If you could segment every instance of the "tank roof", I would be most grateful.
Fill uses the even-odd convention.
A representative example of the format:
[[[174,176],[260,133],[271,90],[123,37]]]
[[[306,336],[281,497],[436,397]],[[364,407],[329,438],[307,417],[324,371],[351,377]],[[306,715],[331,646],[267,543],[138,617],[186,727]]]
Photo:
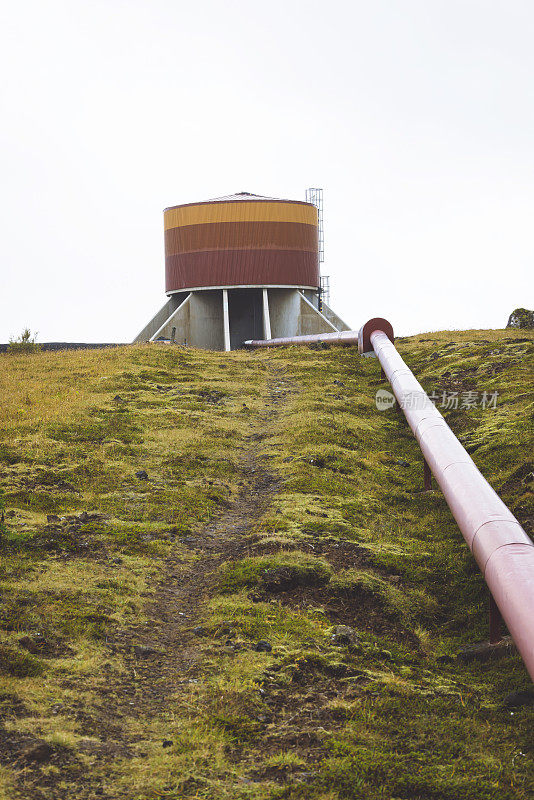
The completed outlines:
[[[253,193],[247,192],[239,192],[234,194],[211,199],[205,202],[237,201],[235,200],[243,201],[259,201],[263,200],[268,201],[273,201],[280,200],[280,198],[269,197],[257,195]]]
[[[194,203],[181,204],[165,208],[164,213],[170,210],[187,206],[191,206],[204,205],[212,203],[225,202],[241,202],[245,201],[264,202],[275,202],[308,205],[315,205],[306,201],[293,200],[271,197],[263,196],[248,192],[239,192],[234,194],[210,199],[205,201],[201,201]]]

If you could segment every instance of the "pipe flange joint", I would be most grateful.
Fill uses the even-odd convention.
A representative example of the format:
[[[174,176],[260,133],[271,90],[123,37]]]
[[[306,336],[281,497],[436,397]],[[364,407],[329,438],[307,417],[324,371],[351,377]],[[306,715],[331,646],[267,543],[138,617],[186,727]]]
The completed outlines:
[[[385,333],[392,343],[394,343],[394,334],[392,325],[386,320],[382,318],[372,318],[360,328],[358,336],[358,351],[360,355],[366,355],[374,352],[371,342],[371,334],[376,331],[379,330]]]

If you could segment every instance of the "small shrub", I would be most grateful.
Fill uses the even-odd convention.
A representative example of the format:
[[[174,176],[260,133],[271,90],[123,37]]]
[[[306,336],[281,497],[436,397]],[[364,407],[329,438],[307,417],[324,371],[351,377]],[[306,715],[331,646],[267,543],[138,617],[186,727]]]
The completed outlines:
[[[30,329],[26,328],[18,338],[11,338],[7,347],[8,352],[17,354],[24,353],[33,353],[41,350],[41,346],[36,341],[36,334],[32,335]]]

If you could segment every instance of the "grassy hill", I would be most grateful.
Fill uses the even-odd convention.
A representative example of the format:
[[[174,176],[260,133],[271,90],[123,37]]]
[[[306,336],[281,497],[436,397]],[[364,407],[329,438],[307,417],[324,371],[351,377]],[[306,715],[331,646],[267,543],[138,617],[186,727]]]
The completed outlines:
[[[92,351],[0,356],[0,483],[5,514],[1,543],[0,670],[0,798],[146,800],[266,798],[474,800],[533,796],[532,706],[518,706],[508,695],[531,686],[519,656],[509,647],[484,662],[457,655],[487,635],[487,589],[439,490],[423,493],[421,455],[401,413],[376,410],[374,396],[383,383],[376,360],[359,358],[352,349],[291,349],[223,354],[151,345]],[[447,419],[482,471],[532,536],[533,526],[532,333],[500,330],[434,333],[398,340],[398,349],[428,391],[459,398],[459,407],[446,411]],[[489,397],[498,392],[496,407],[461,407],[463,399]]]

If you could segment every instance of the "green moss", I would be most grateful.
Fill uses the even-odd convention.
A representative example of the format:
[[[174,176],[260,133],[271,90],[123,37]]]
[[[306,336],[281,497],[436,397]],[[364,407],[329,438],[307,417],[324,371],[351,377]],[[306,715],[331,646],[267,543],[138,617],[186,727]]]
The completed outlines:
[[[331,575],[331,568],[325,560],[297,551],[287,553],[279,553],[267,556],[248,558],[225,564],[220,571],[219,590],[224,593],[236,592],[245,587],[279,582],[282,588],[294,588],[298,586],[319,585],[327,583]]]
[[[232,632],[241,635],[247,640],[258,640],[267,639],[277,645],[291,646],[305,639],[321,641],[327,626],[327,622],[322,614],[315,611],[288,608],[264,602],[251,603],[246,594],[242,593],[215,598],[209,603],[210,619],[210,630],[217,636],[226,636]]]

